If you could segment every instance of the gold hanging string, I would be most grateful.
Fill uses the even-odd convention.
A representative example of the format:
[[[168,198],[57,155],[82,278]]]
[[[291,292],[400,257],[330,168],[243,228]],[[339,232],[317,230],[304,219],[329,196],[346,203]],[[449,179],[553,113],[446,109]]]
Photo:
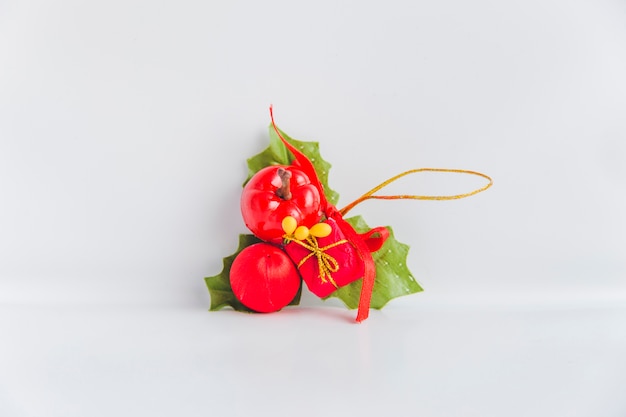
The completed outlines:
[[[403,172],[383,182],[340,210],[342,216],[363,201],[370,199],[382,199],[386,200],[403,199],[428,200],[452,200],[464,198],[474,195],[486,190],[492,186],[493,182],[492,178],[482,173],[474,171],[458,169],[434,168],[419,168]],[[452,195],[435,196],[427,195],[375,195],[373,194],[395,181],[404,176],[422,172],[440,172],[465,174],[478,176],[488,180],[488,184],[480,188],[467,193]]]

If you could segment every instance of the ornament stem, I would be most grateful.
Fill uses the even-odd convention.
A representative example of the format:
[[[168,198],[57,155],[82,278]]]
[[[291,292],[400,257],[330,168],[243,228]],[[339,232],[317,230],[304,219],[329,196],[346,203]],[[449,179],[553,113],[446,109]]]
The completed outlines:
[[[291,200],[292,196],[290,189],[290,181],[292,174],[288,171],[280,167],[277,172],[278,175],[281,180],[281,187],[276,190],[276,195],[277,195],[284,200]]]

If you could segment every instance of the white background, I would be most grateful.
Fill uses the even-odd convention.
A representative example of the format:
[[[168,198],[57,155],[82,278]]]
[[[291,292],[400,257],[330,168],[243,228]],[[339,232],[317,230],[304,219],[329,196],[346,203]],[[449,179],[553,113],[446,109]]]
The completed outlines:
[[[270,415],[321,415],[524,416],[625,416],[626,408],[626,135],[626,4],[622,1],[322,1],[311,3],[281,1],[177,2],[131,0],[100,2],[0,1],[0,416]],[[405,169],[428,166],[480,170],[495,178],[493,189],[466,200],[443,202],[366,202],[354,209],[372,225],[392,225],[398,239],[411,245],[408,265],[427,292],[395,300],[360,326],[350,323],[355,313],[305,294],[302,307],[256,317],[229,311],[206,313],[210,300],[202,278],[220,272],[222,258],[235,251],[238,233],[245,232],[237,202],[247,170],[244,160],[266,147],[271,102],[281,128],[297,139],[320,141],[322,156],[333,164],[329,184],[341,194],[340,207],[383,180]],[[483,184],[471,177],[423,175],[394,184],[389,192],[431,194],[464,192]]]

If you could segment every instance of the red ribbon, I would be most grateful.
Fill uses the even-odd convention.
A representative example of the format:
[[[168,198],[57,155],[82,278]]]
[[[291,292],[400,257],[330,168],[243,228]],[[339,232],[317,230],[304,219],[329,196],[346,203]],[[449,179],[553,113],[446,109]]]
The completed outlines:
[[[323,188],[316,171],[311,161],[301,152],[285,140],[276,125],[274,120],[272,107],[270,105],[270,113],[272,125],[277,134],[283,143],[296,159],[291,164],[303,171],[309,178],[311,182],[319,191],[321,199],[321,207],[326,217],[334,219],[347,240],[353,244],[359,257],[361,258],[364,264],[364,273],[356,321],[361,322],[368,318],[370,305],[376,274],[376,267],[371,252],[378,250],[382,246],[389,235],[388,230],[384,227],[377,227],[365,233],[361,234],[357,233],[354,229],[348,222],[344,220],[342,214],[331,204],[327,200]]]

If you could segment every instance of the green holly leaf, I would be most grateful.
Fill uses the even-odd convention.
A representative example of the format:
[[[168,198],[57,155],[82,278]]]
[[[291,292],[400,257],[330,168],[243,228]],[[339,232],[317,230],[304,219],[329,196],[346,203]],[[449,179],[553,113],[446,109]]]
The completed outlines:
[[[262,241],[253,235],[247,234],[239,234],[239,246],[235,253],[227,257],[223,258],[223,270],[217,275],[205,278],[205,282],[209,291],[211,298],[211,302],[210,311],[216,311],[229,306],[238,311],[253,312],[239,301],[233,293],[230,283],[230,271],[233,261],[240,252],[247,247]],[[289,305],[298,305],[300,301],[302,286],[300,289]]]
[[[409,246],[396,240],[391,227],[387,226],[390,235],[382,247],[377,251],[372,253],[376,266],[376,277],[370,307],[376,309],[382,309],[391,299],[423,291],[422,287],[418,284],[406,265],[406,259],[408,254]],[[340,298],[348,308],[354,309],[358,308],[362,284],[362,280],[358,280],[337,290],[328,297]],[[346,219],[358,233],[364,233],[371,229],[360,215]]]
[[[271,125],[269,126],[270,142],[268,147],[260,153],[248,159],[247,161],[249,172],[244,185],[250,180],[255,173],[268,166],[273,165],[288,165],[293,162],[294,157],[283,144]],[[308,157],[311,161],[314,167],[322,185],[327,199],[333,205],[338,202],[339,194],[333,190],[328,186],[328,176],[331,164],[324,160],[321,156],[318,142],[310,142],[300,141],[292,138],[280,129],[281,133],[286,140]]]

